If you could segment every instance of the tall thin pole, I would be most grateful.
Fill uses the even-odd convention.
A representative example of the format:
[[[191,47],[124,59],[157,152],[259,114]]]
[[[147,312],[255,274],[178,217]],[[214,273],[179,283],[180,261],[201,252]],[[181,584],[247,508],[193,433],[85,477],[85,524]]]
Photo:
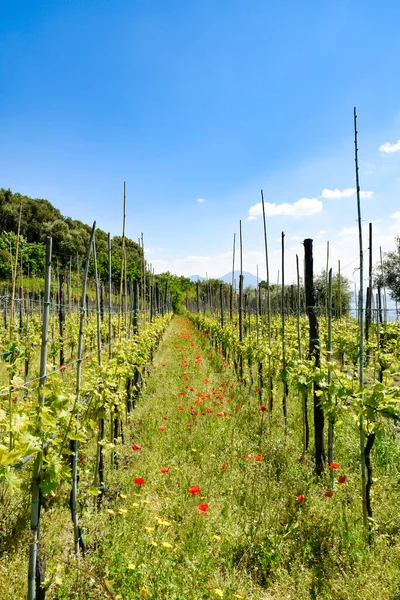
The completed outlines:
[[[234,292],[236,292],[235,288],[235,251],[236,239],[236,235],[234,232],[233,241],[233,250],[232,271],[232,280],[230,294],[230,319],[232,322],[233,318],[233,302]]]
[[[124,286],[123,287],[124,277],[125,255],[125,235],[126,213],[126,183],[124,180],[123,212],[122,240],[121,245],[121,262],[120,285],[119,307],[118,330],[118,337],[120,336],[121,314],[123,306],[123,301],[122,301]]]
[[[387,319],[387,300],[386,291],[386,287],[384,284],[383,288],[384,294],[384,300],[383,304],[384,308],[384,322],[386,325]],[[379,247],[380,253],[380,259],[381,271],[383,277],[383,263],[382,248],[381,246]]]
[[[327,355],[327,362],[332,363],[332,269],[330,269],[328,276],[328,332]],[[334,424],[335,422],[332,409],[329,415],[328,436],[328,461],[330,465],[334,462]],[[332,378],[332,372],[328,365],[328,373],[327,377],[328,381],[328,390],[329,400],[331,401],[330,385]],[[332,491],[334,488],[334,469],[330,469],[331,489]]]
[[[267,285],[267,312],[268,334],[268,338],[269,350],[271,349],[272,343],[271,309],[270,279],[267,234],[266,218],[264,197],[263,190],[261,190],[261,196],[263,215],[264,244],[265,250],[266,269]],[[270,418],[272,417],[273,401],[273,386],[272,363],[271,353],[269,351],[268,363],[269,378],[268,389],[269,412]]]
[[[242,225],[240,220],[240,265],[239,288],[239,338],[240,344],[242,344],[243,338],[243,276],[243,268],[242,245]],[[240,378],[243,379],[243,360],[242,349],[240,349],[239,364]]]
[[[329,304],[328,297],[329,293],[328,288],[328,281],[329,275],[328,277],[329,261],[329,241],[327,241],[327,245],[326,264],[326,268],[325,272],[326,276],[326,287],[325,291],[326,305],[326,313],[328,316],[329,308]]]
[[[146,266],[144,248],[144,237],[142,232],[141,235],[142,250],[143,260],[143,305],[142,310],[143,308],[144,320],[146,324],[146,320],[147,314],[146,316],[147,308],[146,287]]]
[[[362,231],[361,208],[359,175],[358,156],[358,142],[357,119],[356,107],[354,107],[354,134],[355,156],[356,189],[357,199],[358,228],[359,236],[359,257],[360,285],[358,306],[359,320],[359,334],[360,338],[359,343],[360,348],[359,357],[359,383],[361,391],[364,385],[364,299],[363,297],[364,277],[363,246]],[[367,500],[366,495],[366,475],[365,452],[364,414],[361,412],[359,425],[360,429],[361,472],[362,478],[363,519],[366,532],[368,528]]]
[[[366,354],[366,359],[368,363],[370,356],[369,339],[369,335],[371,323],[372,313],[372,297],[373,293],[372,284],[372,223],[369,223],[369,279],[367,291],[366,306],[365,331],[365,339],[367,347]]]
[[[28,600],[34,600],[36,595],[36,588],[40,586],[40,582],[36,582],[36,570],[38,558],[39,521],[40,517],[40,485],[42,473],[43,459],[43,447],[39,450],[35,460],[33,473],[32,490],[31,515],[31,536],[29,558],[28,585]],[[45,397],[41,390],[46,380],[46,372],[48,341],[48,332],[50,309],[51,266],[52,250],[52,238],[48,237],[46,241],[45,285],[42,330],[42,338],[40,368],[39,393],[39,401],[38,414],[40,414],[40,408],[44,405]],[[39,434],[41,429],[41,423],[39,417],[38,424]]]
[[[80,309],[81,310],[78,343],[77,372],[76,385],[76,399],[74,408],[71,415],[72,420],[77,418],[77,406],[80,401],[81,392],[82,361],[84,328],[86,305],[86,294],[88,274],[90,257],[96,225],[94,221],[92,228],[86,257],[85,266]],[[78,521],[77,503],[78,483],[78,440],[71,440],[71,446],[72,480],[71,503],[71,514],[73,522],[74,532],[74,545],[75,553],[78,554],[80,548],[84,551],[85,547]]]
[[[285,235],[283,231],[281,235],[282,263],[282,277],[281,300],[281,311],[282,333],[282,370],[283,392],[283,408],[285,428],[285,433],[288,433],[288,416],[287,403],[288,389],[286,371],[286,351],[285,328],[285,255],[285,246],[284,241]]]
[[[21,195],[20,206],[17,233],[16,244],[16,248],[15,261],[13,266],[12,264],[12,288],[11,303],[10,326],[10,339],[12,335],[14,324],[14,304],[15,300],[16,284],[18,263],[18,259],[20,236],[20,230],[22,215],[22,197]]]
[[[112,297],[112,253],[111,236],[108,232],[108,322],[109,336],[108,334],[109,340],[108,339],[109,346],[109,357],[112,358]]]
[[[338,287],[339,307],[339,319],[341,319],[342,315],[342,304],[341,285],[341,264],[339,259],[338,261]]]

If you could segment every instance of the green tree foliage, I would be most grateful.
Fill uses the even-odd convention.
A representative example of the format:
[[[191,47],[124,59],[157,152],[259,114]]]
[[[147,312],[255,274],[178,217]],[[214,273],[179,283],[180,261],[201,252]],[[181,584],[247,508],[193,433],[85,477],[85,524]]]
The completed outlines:
[[[332,307],[334,315],[338,315],[340,303],[341,301],[341,313],[344,314],[349,313],[352,294],[350,281],[342,275],[340,277],[340,300],[339,297],[339,276],[335,275],[332,279]],[[327,275],[325,270],[322,270],[318,276],[314,278],[314,284],[316,300],[317,305],[322,308],[327,306]]]
[[[194,294],[195,286],[188,278],[171,274],[170,271],[157,276],[157,280],[159,284],[162,294],[165,295],[166,288],[172,300],[172,304],[174,312],[180,312],[183,303],[186,297],[193,298]]]
[[[21,198],[22,202],[21,235],[20,244],[24,274],[42,276],[45,252],[45,241],[47,236],[51,236],[53,240],[53,253],[59,265],[68,267],[71,259],[73,270],[82,269],[85,258],[91,230],[90,226],[72,218],[63,216],[49,201],[41,199],[35,199],[17,194],[13,194],[10,190],[0,189],[0,257],[0,278],[7,278],[11,276],[11,253],[15,257],[15,246]],[[127,274],[128,280],[132,281],[140,277],[142,260],[142,252],[138,244],[126,237]],[[96,229],[96,245],[100,279],[108,280],[108,237],[106,232]],[[119,284],[121,269],[121,254],[122,238],[117,236],[112,239],[112,280],[115,285]],[[94,275],[94,264],[92,259],[89,274]]]
[[[394,300],[400,301],[400,237],[395,237],[395,244],[396,246],[395,250],[385,253],[383,265],[378,265],[375,270],[375,286],[386,287],[390,290],[391,296]]]

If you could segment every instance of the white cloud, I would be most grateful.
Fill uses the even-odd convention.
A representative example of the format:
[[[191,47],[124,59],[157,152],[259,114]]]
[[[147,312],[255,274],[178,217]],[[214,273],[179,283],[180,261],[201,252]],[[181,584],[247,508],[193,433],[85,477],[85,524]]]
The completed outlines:
[[[303,198],[293,203],[286,203],[278,204],[266,202],[265,207],[266,216],[270,217],[273,216],[290,216],[296,219],[307,216],[312,216],[322,211],[323,207],[323,203],[316,198]],[[250,207],[249,211],[248,220],[253,220],[258,216],[262,216],[262,204],[261,202]]]
[[[199,203],[204,203],[205,201],[205,199],[203,198],[198,198],[197,201]]]
[[[325,188],[324,188],[321,194],[322,198],[329,199],[336,199],[347,198],[351,197],[355,194],[356,190],[355,188],[347,188],[342,190],[336,189],[332,190]]]
[[[332,190],[324,188],[321,195],[325,199],[333,199],[350,198],[356,194],[356,188],[346,188],[342,190],[336,189]],[[365,199],[373,197],[373,191],[360,191],[360,197]]]
[[[397,141],[397,142],[393,144],[389,142],[387,142],[380,146],[379,150],[382,152],[387,153],[393,153],[399,151],[400,151],[400,140]]]

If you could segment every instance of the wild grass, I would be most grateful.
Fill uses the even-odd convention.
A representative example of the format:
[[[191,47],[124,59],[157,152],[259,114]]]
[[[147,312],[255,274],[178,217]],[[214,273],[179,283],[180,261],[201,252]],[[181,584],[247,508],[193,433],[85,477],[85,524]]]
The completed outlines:
[[[333,498],[324,496],[329,487],[329,472],[320,480],[315,479],[312,453],[301,456],[301,401],[292,393],[289,399],[289,432],[285,437],[278,382],[273,420],[259,409],[258,394],[238,383],[234,371],[212,347],[208,339],[182,317],[175,317],[157,352],[144,391],[125,429],[125,444],[120,446],[120,469],[107,469],[107,487],[102,509],[97,512],[93,496],[81,495],[80,518],[88,548],[86,558],[74,561],[72,527],[69,514],[67,485],[44,505],[41,536],[47,575],[47,598],[66,600],[71,598],[90,599],[112,597],[125,600],[150,599],[193,600],[220,598],[272,599],[393,600],[400,598],[400,518],[397,508],[400,479],[400,455],[396,431],[388,430],[377,438],[373,458],[376,477],[373,487],[374,541],[367,545],[362,526],[358,438],[357,424],[350,417],[337,427],[336,458],[347,481],[336,486]],[[25,597],[29,535],[25,523],[20,523],[15,531],[16,543],[9,543],[0,558],[0,598],[21,599]],[[88,446],[81,451],[80,484],[83,492],[92,481],[94,448]],[[192,485],[201,487],[198,496],[188,493]],[[197,510],[200,504],[209,504],[203,515]],[[134,478],[143,478],[144,485],[134,484]],[[169,467],[168,473],[161,473],[161,467]],[[131,450],[134,443],[142,448]]]

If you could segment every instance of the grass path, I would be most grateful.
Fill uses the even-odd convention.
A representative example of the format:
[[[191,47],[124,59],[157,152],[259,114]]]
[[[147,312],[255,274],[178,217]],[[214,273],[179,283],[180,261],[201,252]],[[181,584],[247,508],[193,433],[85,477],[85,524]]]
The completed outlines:
[[[125,599],[144,597],[180,599],[219,598],[265,598],[265,592],[257,593],[253,577],[242,569],[242,548],[236,544],[243,535],[255,537],[259,529],[265,497],[259,495],[256,481],[265,475],[266,464],[259,435],[254,431],[249,436],[248,426],[250,410],[260,427],[265,417],[258,407],[256,394],[243,406],[243,391],[238,392],[233,370],[226,365],[206,339],[182,318],[175,318],[156,356],[150,377],[134,413],[132,445],[137,444],[141,449],[130,450],[129,461],[121,482],[121,473],[117,474],[120,488],[119,499],[111,498],[106,520],[98,525],[98,531],[90,534],[99,541],[92,559],[97,565],[108,564],[109,568],[106,578],[114,581],[113,588]],[[144,480],[144,485],[134,484],[135,477]],[[109,486],[115,490],[115,481]]]
[[[366,555],[353,510],[358,504],[357,481],[339,487],[333,499],[325,496],[326,482],[312,483],[312,463],[299,461],[300,440],[293,433],[285,438],[280,416],[272,427],[268,425],[266,412],[260,411],[257,395],[237,384],[234,371],[211,346],[207,338],[195,330],[186,319],[175,316],[157,352],[145,387],[126,432],[126,443],[120,457],[121,468],[110,475],[104,505],[100,514],[86,509],[81,522],[87,524],[88,568],[106,580],[117,599],[198,600],[212,598],[264,600],[303,599],[357,599],[362,585],[364,599],[393,599],[392,591],[398,583],[396,554],[379,549]],[[66,567],[58,587],[57,600],[99,598],[99,586],[86,576],[74,584],[75,570]],[[300,404],[292,403],[290,417],[292,422],[300,418]],[[372,569],[376,580],[365,577]],[[382,575],[382,561],[387,571]]]

